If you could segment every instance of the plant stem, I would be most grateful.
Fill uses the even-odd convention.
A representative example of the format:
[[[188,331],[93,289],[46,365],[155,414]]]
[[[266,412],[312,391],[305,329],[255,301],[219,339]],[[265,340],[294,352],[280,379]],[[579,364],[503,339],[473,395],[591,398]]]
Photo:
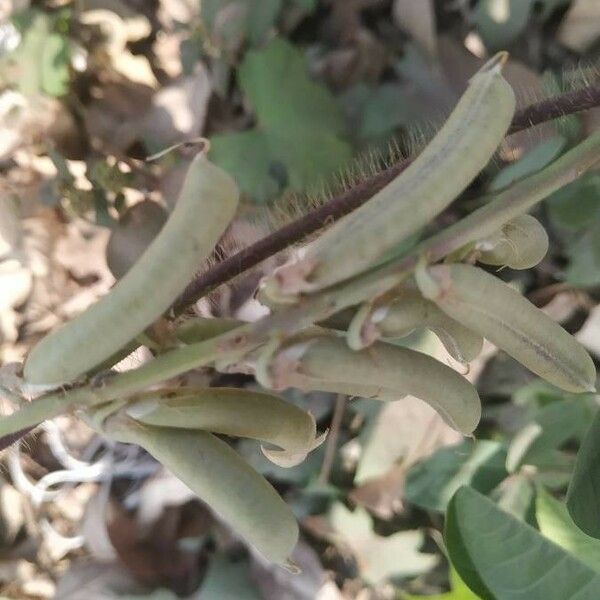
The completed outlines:
[[[27,431],[38,423],[62,413],[128,397],[150,386],[195,368],[209,364],[217,358],[234,361],[271,339],[291,335],[346,308],[378,296],[391,290],[412,273],[420,258],[424,256],[431,262],[436,262],[467,244],[487,236],[513,217],[521,214],[548,195],[575,179],[600,160],[600,133],[596,133],[566,153],[544,170],[521,181],[493,196],[489,202],[460,221],[425,241],[400,259],[395,259],[355,278],[314,295],[302,298],[297,304],[265,317],[254,323],[246,324],[208,340],[172,350],[135,369],[113,376],[101,387],[93,388],[88,386],[41,397],[0,420],[0,448],[7,446],[7,435],[13,441],[22,430]]]
[[[174,314],[180,314],[189,306],[212,290],[327,225],[332,223],[359,207],[396,177],[411,164],[411,159],[401,160],[328,201],[328,202],[224,260],[197,276],[186,288],[173,305]],[[594,86],[564,93],[558,96],[540,101],[516,112],[508,132],[509,135],[557,118],[580,112],[600,105],[600,86]]]

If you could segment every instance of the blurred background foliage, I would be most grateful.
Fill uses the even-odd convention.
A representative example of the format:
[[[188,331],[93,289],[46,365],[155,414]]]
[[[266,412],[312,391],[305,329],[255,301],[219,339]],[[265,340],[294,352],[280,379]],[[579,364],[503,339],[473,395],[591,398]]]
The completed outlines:
[[[160,229],[178,191],[188,158],[173,153],[151,162],[144,159],[172,144],[202,135],[211,139],[211,158],[235,176],[243,192],[243,206],[213,260],[246,246],[402,156],[414,155],[443,119],[480,63],[499,48],[511,51],[506,75],[523,105],[575,87],[599,85],[600,2],[593,0],[132,0],[2,0],[0,6],[0,358],[4,365],[21,359],[39,337],[104,294],[123,271],[120,266]],[[425,405],[413,398],[390,404],[287,391],[285,397],[313,411],[321,429],[332,427],[328,442],[295,469],[281,469],[266,461],[254,443],[237,441],[236,447],[291,502],[304,532],[295,556],[301,576],[267,565],[249,551],[188,490],[141,451],[96,439],[86,428],[65,416],[4,454],[0,490],[0,588],[5,598],[269,600],[416,599],[470,600],[476,598],[449,566],[441,533],[448,501],[463,483],[497,501],[501,508],[535,527],[534,542],[559,544],[576,564],[600,574],[600,544],[575,529],[562,503],[577,449],[598,405],[593,395],[574,397],[542,383],[490,346],[468,372],[484,400],[484,416],[475,440],[462,440]],[[600,172],[591,172],[549,198],[536,213],[551,233],[551,252],[534,271],[500,273],[579,338],[596,357],[600,356]],[[497,157],[444,219],[454,220],[478,204],[476,198],[541,169],[598,126],[598,109],[509,137]],[[282,256],[197,303],[197,314],[255,319],[263,312],[252,296],[259,276]],[[250,378],[202,371],[189,376],[207,383],[252,386]],[[416,333],[406,343],[443,358],[433,337]],[[472,513],[475,530],[502,514]],[[1,225],[16,218],[22,225],[17,236]],[[457,503],[449,512],[449,520],[463,508]],[[542,561],[530,568],[545,572]]]

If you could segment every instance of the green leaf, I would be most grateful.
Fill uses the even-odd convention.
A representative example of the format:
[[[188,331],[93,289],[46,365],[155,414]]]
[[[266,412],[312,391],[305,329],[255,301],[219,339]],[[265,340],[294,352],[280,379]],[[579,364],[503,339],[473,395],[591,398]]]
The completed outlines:
[[[492,501],[471,488],[463,487],[455,495],[449,504],[446,521],[445,541],[452,563],[467,585],[484,600],[527,600],[531,599],[556,600],[593,600],[597,598],[600,584],[600,575],[579,560],[548,540],[531,526],[518,520],[499,509]]]
[[[535,147],[521,158],[503,169],[493,180],[490,186],[491,190],[495,191],[508,186],[514,182],[522,178],[532,174],[540,170],[549,164],[560,155],[566,144],[566,139],[560,136],[556,136]]]
[[[451,567],[449,571],[449,577],[452,590],[446,593],[424,596],[406,595],[402,596],[408,600],[480,600],[478,596],[473,593],[462,580],[454,568]]]
[[[17,75],[14,82],[24,95],[32,96],[43,94],[54,96],[61,96],[67,93],[69,80],[70,47],[67,38],[60,34],[53,31],[54,20],[42,12],[30,11],[21,16],[20,23],[22,30],[22,38],[21,42],[14,52],[9,56],[9,60],[16,66]]]
[[[575,524],[587,535],[600,539],[600,412],[597,412],[591,424],[578,453],[572,478],[568,489],[566,502],[568,511]]]
[[[523,464],[529,464],[533,465],[546,464],[551,451],[557,449],[570,439],[582,437],[594,413],[590,405],[582,398],[570,401],[566,400],[553,402],[540,409],[535,416],[533,421],[520,430],[511,442],[508,450],[506,466],[509,472],[514,472]]]
[[[351,147],[341,136],[344,130],[343,114],[335,99],[326,88],[310,79],[302,52],[284,40],[274,39],[264,49],[248,52],[239,70],[240,84],[255,110],[258,126],[250,131],[213,137],[212,159],[235,177],[243,190],[255,199],[263,201],[273,197],[286,186],[300,191],[315,187],[349,161],[351,157]]]
[[[246,0],[249,5],[247,16],[247,34],[251,44],[256,45],[260,44],[265,38],[270,29],[274,26],[283,6],[283,0]]]
[[[272,154],[268,145],[268,138],[263,132],[254,130],[218,135],[211,138],[210,158],[217,164],[235,176],[237,182],[241,189],[256,199],[266,199],[275,196],[283,186],[283,182],[278,181],[271,171]]]
[[[465,441],[458,445],[439,449],[427,459],[417,464],[409,470],[405,484],[405,496],[407,500],[427,510],[443,512],[457,489],[463,485],[471,485],[486,494],[496,487],[507,475],[504,464],[507,453],[499,442],[483,440],[477,442]]]
[[[561,547],[596,571],[600,573],[600,541],[587,535],[578,528],[571,518],[565,505],[550,495],[541,485],[537,490],[536,507],[536,517],[541,533],[553,542]]]
[[[388,138],[397,128],[414,122],[417,117],[415,108],[407,96],[405,86],[394,83],[385,83],[376,87],[360,83],[347,92],[342,99],[350,120],[353,124],[353,134],[356,138],[365,140],[382,139]]]
[[[479,0],[472,17],[487,48],[491,51],[504,49],[523,32],[528,22],[535,0]]]
[[[399,578],[415,576],[427,572],[437,564],[438,560],[437,555],[420,553],[420,549],[425,539],[420,531],[402,531],[383,538],[373,532],[372,520],[367,512],[361,508],[356,508],[353,512],[349,510],[341,503],[335,503],[330,511],[329,518],[332,526],[343,541],[347,543],[356,556],[362,576],[368,583],[376,584],[391,578]]]
[[[573,229],[579,229],[589,224],[590,220],[600,216],[600,173],[587,173],[553,194],[546,200],[550,216],[555,224]]]
[[[551,219],[563,241],[566,253],[569,258],[569,264],[564,274],[566,280],[576,286],[592,286],[600,283],[600,174],[596,172],[586,174],[550,197],[548,201],[549,212]]]
[[[600,258],[598,248],[600,241],[600,234],[597,229],[600,225],[600,220],[596,219],[593,223],[593,227],[588,231],[583,232],[568,246],[567,251],[570,261],[569,265],[564,274],[564,279],[576,287],[588,287],[596,285],[600,283]]]
[[[318,132],[324,129],[330,132],[340,133],[344,131],[343,115],[333,96],[324,86],[315,82],[310,79],[302,52],[287,41],[277,38],[272,41],[263,49],[248,52],[239,70],[240,84],[254,108],[260,125],[266,129],[271,129],[281,132],[310,130]]]

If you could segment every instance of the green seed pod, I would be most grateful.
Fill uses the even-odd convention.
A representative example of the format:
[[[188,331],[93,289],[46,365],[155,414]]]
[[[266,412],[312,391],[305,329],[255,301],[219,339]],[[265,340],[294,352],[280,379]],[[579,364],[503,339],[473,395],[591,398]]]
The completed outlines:
[[[128,415],[141,423],[154,426],[204,430],[225,435],[254,439],[278,446],[281,450],[262,449],[266,456],[280,466],[289,467],[299,464],[320,441],[317,437],[315,420],[310,413],[274,395],[233,388],[205,388],[201,389],[181,388],[159,396],[157,392],[150,392],[149,397],[128,406],[125,411]]]
[[[144,448],[170,470],[188,486],[267,560],[284,565],[298,540],[298,527],[292,511],[267,481],[253,469],[225,442],[206,432],[163,427],[143,426],[121,416],[106,420],[105,431],[113,438],[126,443],[134,443]]]
[[[487,63],[472,78],[467,89],[444,125],[425,149],[407,169],[358,209],[341,219],[309,246],[302,258],[277,270],[266,285],[265,292],[279,302],[286,296],[293,297],[300,293],[311,293],[336,284],[368,269],[393,248],[426,225],[462,192],[487,163],[501,142],[510,124],[515,109],[515,99],[512,87],[502,78],[501,69],[508,55],[504,52],[497,55]]]
[[[198,318],[188,319],[176,327],[174,335],[177,340],[186,344],[192,344],[202,342],[227,332],[243,324],[243,322],[235,319],[225,318],[208,318],[196,317]]]
[[[315,385],[321,382],[344,382],[349,390],[355,385],[364,388],[366,382],[374,382],[386,391],[413,395],[430,404],[444,419],[449,425],[466,434],[471,433],[478,424],[481,414],[480,399],[474,387],[457,372],[427,355],[413,350],[379,342],[372,345],[369,349],[357,352],[351,350],[341,337],[324,335],[300,341],[278,350],[274,345],[267,347],[257,362],[256,376],[263,386],[275,389],[284,389],[293,385],[298,379],[306,383],[310,377]]]
[[[25,378],[31,384],[58,384],[72,381],[90,370],[117,351],[138,335],[164,312],[193,276],[202,260],[206,258],[235,214],[239,195],[236,185],[229,175],[211,163],[202,155],[198,155],[191,164],[176,206],[168,221],[138,261],[114,287],[108,294],[76,318],[42,340],[30,353],[24,367]]]
[[[489,340],[536,374],[562,389],[572,392],[587,392],[595,390],[596,374],[594,363],[584,348],[566,331],[516,291],[497,278],[476,267],[463,264],[439,265],[417,270],[416,277],[423,294],[435,302],[448,315]]]
[[[483,338],[447,315],[432,302],[426,299],[415,288],[403,287],[393,301],[384,304],[374,303],[365,303],[354,316],[347,333],[348,344],[352,349],[357,350],[367,347],[380,338],[396,339],[404,337],[421,326],[427,328],[436,334],[450,355],[459,362],[467,363],[473,360],[480,354],[483,344]]]
[[[499,266],[505,266],[515,269],[530,269],[541,261],[548,251],[549,243],[547,232],[539,221],[530,215],[525,214],[510,221],[502,226],[501,230],[486,240],[480,240],[475,247],[479,250],[478,261],[485,264]]]
[[[167,213],[158,203],[149,200],[145,200],[130,207],[120,218],[119,222],[112,230],[106,249],[106,262],[111,272],[116,279],[120,279],[133,266],[160,231],[167,220]]]

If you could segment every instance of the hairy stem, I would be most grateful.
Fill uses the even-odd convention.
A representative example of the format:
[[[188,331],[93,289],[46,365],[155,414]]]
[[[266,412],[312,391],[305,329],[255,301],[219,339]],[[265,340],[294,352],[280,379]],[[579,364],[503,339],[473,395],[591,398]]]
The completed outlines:
[[[189,306],[212,290],[327,225],[332,223],[359,207],[410,165],[411,158],[400,161],[333,198],[321,206],[217,264],[213,267],[197,276],[187,287],[173,305],[174,314],[180,314]],[[600,85],[567,92],[555,97],[540,101],[516,112],[508,133],[512,134],[554,119],[583,111],[600,105]]]
[[[574,180],[583,172],[597,163],[600,152],[600,135],[597,132],[542,171],[517,183],[492,197],[488,203],[459,222],[420,244],[406,255],[318,294],[304,298],[298,304],[268,316],[255,323],[243,325],[214,338],[170,351],[138,368],[112,377],[102,386],[97,388],[87,387],[47,395],[27,404],[12,414],[0,419],[0,449],[7,446],[40,422],[80,407],[89,407],[127,397],[139,392],[150,386],[198,367],[212,363],[216,358],[236,360],[274,337],[291,335],[348,307],[353,306],[391,290],[412,273],[421,257],[426,256],[431,263],[437,261],[467,244],[493,232],[503,223],[522,213],[554,191]],[[222,282],[239,273],[239,261],[234,267]],[[394,166],[375,177],[380,178],[398,165]],[[365,181],[359,189],[364,193]]]

